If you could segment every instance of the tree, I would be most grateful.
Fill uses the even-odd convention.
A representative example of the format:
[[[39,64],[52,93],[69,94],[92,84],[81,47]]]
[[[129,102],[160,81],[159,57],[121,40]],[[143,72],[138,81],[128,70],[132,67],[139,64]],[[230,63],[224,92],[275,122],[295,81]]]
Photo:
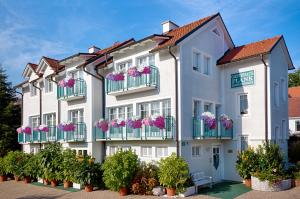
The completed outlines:
[[[8,82],[6,72],[0,64],[0,157],[5,155],[12,150],[16,150],[20,148],[20,146],[17,141],[17,135],[16,130],[20,125],[20,120],[21,116],[20,111],[20,105],[16,102],[18,102],[18,98],[17,98],[13,89],[10,82]]]
[[[289,80],[288,85],[290,87],[300,86],[300,69],[297,70],[292,73],[289,73],[288,76]]]

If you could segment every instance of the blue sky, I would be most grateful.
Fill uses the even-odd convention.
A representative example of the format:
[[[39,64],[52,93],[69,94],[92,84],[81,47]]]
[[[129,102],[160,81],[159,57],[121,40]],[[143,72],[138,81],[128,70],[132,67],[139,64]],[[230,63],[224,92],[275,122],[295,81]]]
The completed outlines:
[[[0,62],[7,71],[10,80],[14,84],[23,81],[21,74],[27,62],[37,63],[43,55],[59,59],[78,52],[87,52],[88,47],[94,45],[104,48],[118,41],[122,41],[132,37],[139,39],[154,33],[162,33],[161,22],[171,20],[180,25],[185,24],[215,13],[220,12],[227,27],[236,45],[240,45],[278,35],[283,33],[295,66],[300,67],[300,2],[287,0],[265,0],[240,1],[222,0],[150,0],[126,0],[102,1],[91,0],[85,1],[81,0],[53,0],[49,1],[31,0],[0,0]]]

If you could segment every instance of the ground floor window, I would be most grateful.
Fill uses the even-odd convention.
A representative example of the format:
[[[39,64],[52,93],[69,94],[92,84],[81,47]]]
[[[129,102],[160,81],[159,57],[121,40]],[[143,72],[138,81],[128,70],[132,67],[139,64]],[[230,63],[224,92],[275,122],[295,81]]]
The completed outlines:
[[[113,155],[117,152],[118,148],[117,146],[110,146],[109,151],[109,155]]]
[[[242,137],[241,135],[241,151],[244,151],[248,149],[248,136],[247,135],[243,135]]]
[[[88,154],[87,155],[87,150],[78,150],[77,154],[81,156],[87,156]]]
[[[295,127],[296,131],[300,131],[300,121],[296,121],[295,123]]]
[[[141,147],[141,156],[144,157],[152,157],[152,147]]]
[[[156,157],[160,158],[163,157],[167,157],[168,155],[168,148],[166,147],[156,147]]]
[[[201,146],[199,145],[196,145],[192,146],[192,156],[193,158],[197,158],[201,156]]]

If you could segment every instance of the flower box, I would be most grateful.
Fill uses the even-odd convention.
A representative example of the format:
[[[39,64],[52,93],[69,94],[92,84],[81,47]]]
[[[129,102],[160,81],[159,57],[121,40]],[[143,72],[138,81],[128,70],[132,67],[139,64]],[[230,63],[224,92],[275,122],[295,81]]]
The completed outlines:
[[[251,181],[252,189],[254,190],[263,191],[267,191],[276,192],[286,190],[291,188],[291,179],[281,180],[277,182],[272,184],[268,181],[262,181],[257,178],[253,176],[251,176]]]
[[[185,189],[187,190],[183,193],[181,193],[180,192],[179,197],[185,197],[193,195],[196,193],[196,189],[195,186],[192,186]]]
[[[82,189],[83,188],[80,184],[76,183],[73,183],[73,188],[76,189]]]

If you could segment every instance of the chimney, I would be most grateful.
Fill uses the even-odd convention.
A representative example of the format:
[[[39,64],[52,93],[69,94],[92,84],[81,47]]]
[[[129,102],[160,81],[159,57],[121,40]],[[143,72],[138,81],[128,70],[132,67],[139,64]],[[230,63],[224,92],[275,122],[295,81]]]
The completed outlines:
[[[93,46],[89,48],[88,51],[90,54],[93,53],[95,53],[99,51],[100,49],[101,51],[101,49],[95,46]]]
[[[162,23],[163,30],[163,33],[165,33],[171,30],[178,28],[179,26],[173,22],[169,20]]]

